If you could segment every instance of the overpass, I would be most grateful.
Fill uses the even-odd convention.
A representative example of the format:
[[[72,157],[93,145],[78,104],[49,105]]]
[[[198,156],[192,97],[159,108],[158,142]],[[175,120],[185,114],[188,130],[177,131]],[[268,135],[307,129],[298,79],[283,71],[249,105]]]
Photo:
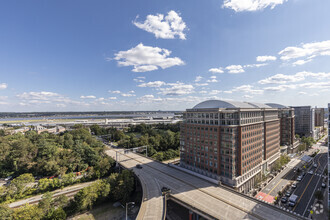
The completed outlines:
[[[164,212],[164,200],[160,189],[164,186],[171,189],[170,199],[189,209],[191,213],[195,213],[207,219],[242,219],[283,220],[304,219],[304,218],[274,206],[244,195],[238,193],[225,187],[222,187],[164,164],[142,156],[135,153],[130,152],[120,156],[120,164],[124,167],[133,170],[140,180],[143,188],[143,199],[137,219],[163,219]],[[111,157],[116,158],[116,150],[111,150],[105,151]],[[142,169],[135,168],[137,164],[142,164]]]

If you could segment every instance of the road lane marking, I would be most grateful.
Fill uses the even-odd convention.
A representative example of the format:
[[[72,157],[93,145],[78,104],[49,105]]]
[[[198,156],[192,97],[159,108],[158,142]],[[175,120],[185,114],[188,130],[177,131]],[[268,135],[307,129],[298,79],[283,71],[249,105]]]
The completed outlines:
[[[296,205],[295,206],[292,211],[296,211],[295,210],[304,194],[310,183],[314,177],[316,175],[312,175],[311,179],[310,180],[306,186],[302,194],[298,200]],[[318,164],[320,165],[319,161],[321,157],[320,155],[318,159]],[[320,166],[318,166],[317,171],[319,167]]]

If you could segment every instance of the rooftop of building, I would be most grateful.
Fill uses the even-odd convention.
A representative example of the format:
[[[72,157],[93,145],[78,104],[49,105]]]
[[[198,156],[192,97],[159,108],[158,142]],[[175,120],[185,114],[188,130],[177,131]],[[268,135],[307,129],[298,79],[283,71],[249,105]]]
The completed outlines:
[[[274,108],[270,106],[265,104],[260,103],[248,102],[227,101],[221,100],[208,100],[203,102],[202,102],[193,107],[193,109],[203,109],[220,108],[231,109],[236,108],[234,109],[240,108],[251,109],[255,109],[268,108],[266,109]]]
[[[290,107],[275,103],[267,103],[265,104],[273,108],[283,109],[284,108],[290,108]]]

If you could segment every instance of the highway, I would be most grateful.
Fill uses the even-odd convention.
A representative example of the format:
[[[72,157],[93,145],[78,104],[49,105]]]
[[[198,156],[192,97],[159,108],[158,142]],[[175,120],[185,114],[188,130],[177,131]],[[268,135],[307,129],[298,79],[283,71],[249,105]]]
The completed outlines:
[[[197,177],[168,166],[137,154],[131,152],[120,156],[120,164],[125,167],[134,171],[140,179],[144,191],[143,202],[137,219],[162,219],[163,215],[163,200],[161,194],[161,189],[164,185],[172,190],[171,197],[176,200],[189,205],[200,212],[206,214],[205,218],[212,219],[261,219],[274,220],[297,219],[299,217],[282,210],[271,205],[267,204],[216,185]],[[106,151],[109,156],[116,158],[116,149]],[[135,168],[137,164],[142,164],[142,169]]]

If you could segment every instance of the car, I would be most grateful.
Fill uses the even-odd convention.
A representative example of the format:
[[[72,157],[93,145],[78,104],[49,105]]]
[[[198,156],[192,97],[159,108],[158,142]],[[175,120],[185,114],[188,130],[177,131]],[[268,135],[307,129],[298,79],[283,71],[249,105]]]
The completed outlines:
[[[142,165],[140,164],[138,164],[137,163],[136,168],[141,169],[142,169]]]
[[[322,183],[321,186],[322,188],[326,188],[326,184],[324,183]]]
[[[298,176],[297,179],[297,181],[301,181],[302,180],[302,176]]]
[[[162,192],[172,192],[170,191],[172,190],[167,187],[163,186],[161,189]]]
[[[317,164],[315,162],[313,165],[314,168],[317,168]]]
[[[287,197],[282,197],[281,201],[282,203],[286,203],[287,201]]]
[[[290,197],[291,193],[290,189],[289,191],[286,192],[285,196]]]
[[[302,172],[301,176],[303,177],[307,174],[305,172]]]
[[[294,189],[295,189],[297,188],[297,184],[295,182],[294,185],[293,183],[291,187]]]
[[[310,174],[312,175],[313,174],[313,170],[311,170],[307,173]]]
[[[9,176],[3,180],[8,181],[12,179],[12,176]]]

